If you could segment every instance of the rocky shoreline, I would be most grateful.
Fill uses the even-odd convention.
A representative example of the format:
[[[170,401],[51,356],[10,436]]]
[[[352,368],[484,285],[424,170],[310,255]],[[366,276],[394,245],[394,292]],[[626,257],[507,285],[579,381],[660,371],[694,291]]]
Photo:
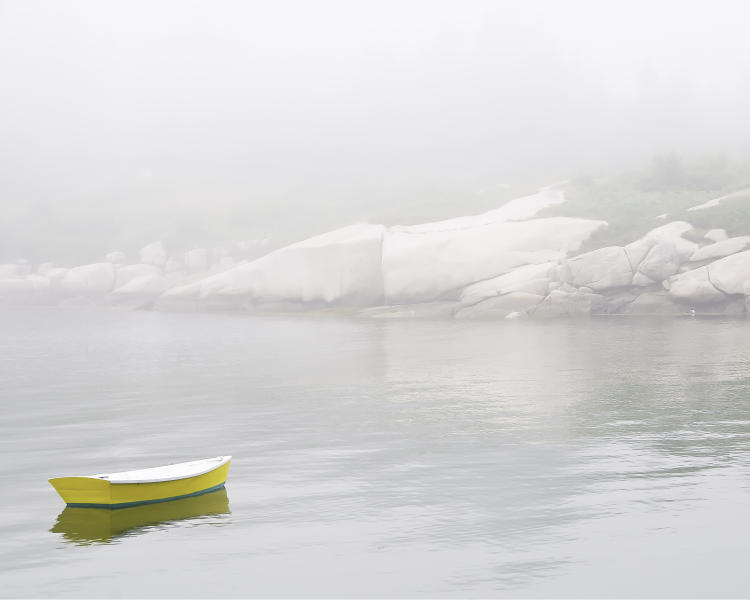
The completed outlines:
[[[0,304],[46,304],[93,303],[131,309],[174,310],[235,310],[266,312],[344,311],[368,318],[536,319],[606,315],[645,315],[678,316],[689,314],[747,315],[750,299],[750,236],[729,238],[721,228],[701,233],[685,220],[665,223],[625,246],[609,246],[582,253],[581,246],[608,223],[590,219],[562,217],[534,218],[541,209],[566,201],[561,187],[549,187],[484,214],[413,226],[352,225],[283,247],[250,261],[241,255],[248,243],[218,249],[198,248],[170,257],[161,241],[149,244],[139,251],[138,262],[129,265],[123,252],[112,252],[101,262],[68,268],[46,263],[33,267],[25,261],[0,265]]]

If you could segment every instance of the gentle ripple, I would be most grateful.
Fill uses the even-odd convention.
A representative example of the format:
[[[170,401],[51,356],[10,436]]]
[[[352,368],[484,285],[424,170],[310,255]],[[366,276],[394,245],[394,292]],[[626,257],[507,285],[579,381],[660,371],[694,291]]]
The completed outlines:
[[[748,596],[744,559],[750,549],[750,343],[750,322],[726,320],[592,320],[549,322],[366,321],[328,318],[255,318],[244,315],[151,313],[101,310],[32,308],[0,312],[1,465],[0,530],[2,596],[110,597],[447,596]],[[63,474],[123,470],[222,454],[234,454],[226,498],[119,516],[115,523],[67,511],[45,479]]]

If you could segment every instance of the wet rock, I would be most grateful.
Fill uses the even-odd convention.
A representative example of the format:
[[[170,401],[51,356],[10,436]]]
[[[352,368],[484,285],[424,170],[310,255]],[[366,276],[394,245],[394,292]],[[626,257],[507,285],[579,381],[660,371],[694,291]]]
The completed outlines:
[[[455,319],[472,319],[476,320],[483,319],[487,320],[494,319],[502,319],[513,313],[525,314],[528,310],[537,306],[544,299],[544,295],[524,292],[511,292],[505,294],[489,298],[475,304],[461,308],[455,313]]]
[[[716,288],[711,281],[709,276],[708,267],[704,266],[675,276],[669,279],[669,296],[673,299],[689,304],[703,304],[721,302],[726,298],[726,295]]]
[[[579,292],[567,292],[560,290],[553,290],[544,300],[535,307],[529,311],[529,315],[534,318],[580,317],[591,315],[592,304],[602,299],[596,294],[587,294]]]
[[[363,317],[378,319],[440,319],[452,317],[454,313],[459,306],[457,302],[431,302],[427,303],[421,303],[401,305],[391,305],[375,307],[362,310],[358,314]]]
[[[675,303],[669,296],[666,291],[647,291],[637,296],[634,300],[623,307],[623,313],[630,315],[639,315],[643,316],[656,315],[678,316],[688,314],[688,310],[685,305]]]
[[[637,298],[639,294],[638,290],[627,289],[619,292],[600,295],[596,295],[592,296],[591,314],[599,315],[612,314],[623,314],[627,306]]]

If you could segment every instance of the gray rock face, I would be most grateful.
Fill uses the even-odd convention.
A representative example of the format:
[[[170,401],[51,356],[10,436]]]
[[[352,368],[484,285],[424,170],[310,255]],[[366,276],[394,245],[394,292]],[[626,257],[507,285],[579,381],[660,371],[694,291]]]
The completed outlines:
[[[471,218],[454,219],[448,222],[410,227],[396,227],[388,229],[383,240],[382,268],[386,301],[390,303],[415,303],[457,297],[463,288],[474,283],[496,277],[528,264],[539,264],[560,259],[575,250],[597,230],[606,226],[606,222],[562,217],[554,217],[515,222],[493,221],[487,214]]]
[[[707,268],[710,280],[715,287],[726,294],[744,294],[744,285],[750,278],[750,250],[724,257],[712,263],[705,268]]]
[[[647,287],[652,285],[658,282],[651,279],[642,273],[637,271],[633,278],[632,285],[638,287]]]
[[[669,295],[672,299],[689,304],[705,304],[724,301],[726,295],[720,291],[713,285],[709,276],[708,267],[704,266],[675,276],[669,279]]]
[[[685,221],[674,221],[649,231],[643,239],[649,241],[656,243],[663,242],[672,242],[680,258],[680,262],[684,262],[688,260],[698,247],[697,244],[686,239],[683,236],[689,233],[694,233],[694,227]]]
[[[626,254],[630,262],[631,268],[634,272],[636,272],[640,264],[646,257],[651,249],[657,242],[646,239],[641,239],[624,246]]]
[[[525,313],[536,306],[545,299],[542,295],[524,292],[511,292],[498,296],[492,297],[473,305],[462,308],[455,313],[455,319],[502,319],[513,313]]]
[[[626,289],[615,293],[610,293],[603,295],[595,295],[592,300],[591,313],[595,315],[618,314],[624,314],[626,307],[638,297],[640,290]]]
[[[690,259],[691,262],[697,262],[707,260],[713,260],[737,253],[747,249],[750,245],[750,236],[743,236],[726,239],[700,248],[694,252]]]
[[[665,291],[649,291],[641,294],[631,302],[625,306],[623,310],[624,314],[648,316],[649,315],[664,315],[677,316],[687,314],[688,310],[684,305],[680,305],[673,302]]]
[[[611,246],[592,251],[568,260],[567,265],[570,272],[570,283],[578,287],[585,286],[597,291],[627,286],[631,285],[633,277],[630,262],[624,248],[619,246]]]
[[[560,290],[553,290],[541,303],[529,311],[529,315],[536,318],[578,317],[590,316],[593,303],[601,300],[601,297],[596,294],[590,294],[578,292],[568,292]]]
[[[653,281],[659,282],[677,273],[680,266],[680,257],[673,242],[667,241],[658,243],[651,248],[643,261],[638,265],[638,272],[644,275],[648,278]]]
[[[460,296],[460,302],[465,305],[470,305],[489,298],[513,292],[523,292],[543,296],[547,294],[551,276],[556,263],[548,262],[537,265],[525,265],[500,276],[473,284],[465,288]]]
[[[370,308],[365,309],[359,312],[360,316],[376,319],[442,319],[452,317],[457,307],[459,306],[457,302],[431,302],[427,303],[422,303],[403,305],[389,305]]]
[[[249,304],[261,304],[271,302],[296,303],[316,308],[325,305],[352,306],[372,306],[383,302],[382,244],[385,228],[379,225],[359,224],[333,231],[284,247],[255,260],[202,280],[199,284],[201,305],[208,306],[241,308]],[[169,290],[172,300],[177,294],[174,290]],[[193,293],[189,288],[183,288],[184,292]]]

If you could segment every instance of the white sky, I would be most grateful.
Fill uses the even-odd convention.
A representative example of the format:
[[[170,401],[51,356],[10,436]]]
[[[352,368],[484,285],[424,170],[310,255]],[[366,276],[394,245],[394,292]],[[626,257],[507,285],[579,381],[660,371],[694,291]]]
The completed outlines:
[[[482,1],[264,2],[212,0],[0,0],[0,202],[23,212],[29,203],[63,203],[73,211],[103,197],[163,207],[199,206],[210,194],[212,203],[283,202],[291,209],[331,198],[366,198],[374,203],[408,199],[415,194],[476,188],[519,177],[566,177],[605,167],[620,168],[664,151],[750,153],[750,35],[750,1]]]

